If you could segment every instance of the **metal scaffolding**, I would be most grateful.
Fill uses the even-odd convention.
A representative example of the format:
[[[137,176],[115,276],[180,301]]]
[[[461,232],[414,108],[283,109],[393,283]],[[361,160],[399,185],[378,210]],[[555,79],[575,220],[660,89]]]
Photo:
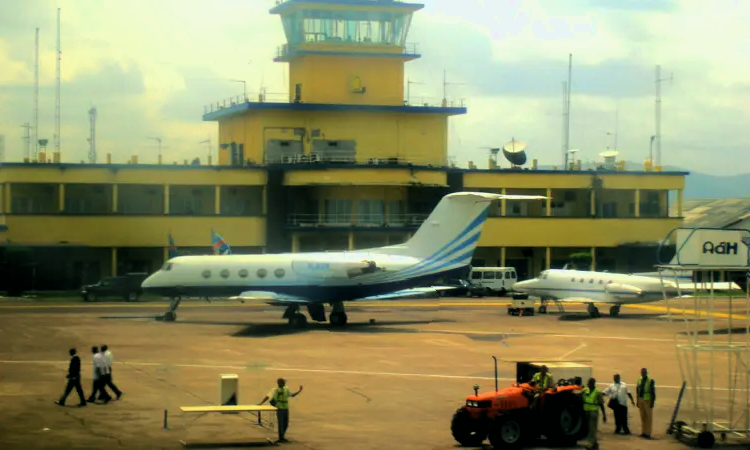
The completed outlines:
[[[704,448],[711,448],[717,439],[723,442],[734,441],[750,443],[750,297],[748,290],[750,230],[683,229],[677,238],[676,255],[670,263],[657,265],[661,277],[669,321],[683,327],[683,331],[675,333],[675,348],[681,373],[686,389],[678,402],[668,433]],[[687,270],[693,272],[694,288],[670,299],[666,292],[675,287],[668,273],[674,274]],[[728,281],[736,283],[745,290],[741,294],[731,295],[734,291],[720,292],[714,289],[714,281]]]

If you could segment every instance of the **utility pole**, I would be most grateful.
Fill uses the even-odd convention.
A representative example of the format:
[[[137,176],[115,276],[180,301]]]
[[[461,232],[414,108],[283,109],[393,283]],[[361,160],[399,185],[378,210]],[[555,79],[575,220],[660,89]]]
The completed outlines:
[[[565,118],[565,131],[564,135],[565,141],[565,166],[567,170],[569,164],[570,138],[570,104],[571,98],[572,76],[572,54],[569,54],[568,78],[567,85],[566,93]]]
[[[56,60],[56,87],[55,110],[55,122],[54,147],[55,156],[60,157],[61,146],[60,125],[61,114],[60,109],[61,97],[60,99],[61,71],[61,40],[60,19],[61,9],[57,8],[57,37]]]
[[[410,100],[410,88],[412,84],[423,84],[422,82],[418,82],[412,81],[407,76],[407,91],[406,100],[407,105],[411,105]],[[445,90],[444,92],[444,98],[445,96]]]
[[[661,167],[661,89],[660,84],[665,81],[673,82],[673,74],[668,78],[661,78],[661,66],[657,64],[656,69],[655,83],[656,89],[655,114],[655,137],[656,149],[655,156],[656,160],[654,166],[659,171]]]
[[[39,28],[36,28],[35,35],[35,52],[34,75],[34,115],[33,134],[32,151],[30,157],[32,161],[36,161],[38,157],[38,104],[39,76]]]

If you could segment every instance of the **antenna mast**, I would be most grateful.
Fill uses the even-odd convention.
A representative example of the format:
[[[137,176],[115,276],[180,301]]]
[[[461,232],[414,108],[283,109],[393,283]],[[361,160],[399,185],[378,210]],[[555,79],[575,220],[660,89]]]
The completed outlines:
[[[568,80],[565,99],[566,103],[565,108],[565,131],[564,135],[565,143],[565,166],[567,171],[569,162],[568,160],[568,156],[570,148],[570,103],[571,97],[572,75],[572,54],[569,54]]]
[[[1,134],[0,135],[0,163],[4,162],[5,160],[5,136]]]
[[[60,104],[61,100],[60,95],[61,73],[61,48],[60,25],[60,17],[61,9],[57,8],[57,32],[56,65],[56,87],[55,110],[55,123],[54,146],[55,157],[60,158],[60,143],[61,139],[60,132],[60,119],[61,115],[60,110]]]
[[[660,65],[656,65],[656,76],[655,80],[656,90],[655,113],[655,137],[656,147],[655,162],[654,166],[660,170],[661,166],[661,90],[660,86],[663,81],[673,81],[673,74],[668,78],[661,78],[661,69]]]
[[[447,72],[448,71],[444,70],[443,83],[443,94],[442,105],[443,107],[447,107],[447,86],[450,85],[461,85],[464,83],[456,83],[450,82],[450,84],[447,80]]]
[[[20,126],[25,129],[24,138],[23,136],[24,144],[24,162],[29,162],[30,156],[30,152],[31,136],[30,129],[33,127],[27,122]]]
[[[562,112],[562,141],[563,163],[564,165],[563,170],[567,170],[568,164],[568,152],[566,146],[567,119],[567,97],[568,93],[567,82],[562,82],[563,97]]]
[[[93,107],[88,111],[90,123],[90,136],[88,139],[89,144],[89,148],[88,159],[90,164],[97,164],[96,139],[96,125],[97,111],[95,107]]]
[[[406,101],[407,105],[411,105],[410,100],[410,88],[412,84],[424,84],[421,82],[417,82],[411,81],[409,77],[407,77],[407,86]],[[445,86],[444,88],[444,98],[445,96]]]
[[[35,55],[34,78],[34,115],[33,136],[31,160],[36,161],[38,157],[38,100],[39,78],[39,28],[36,28],[35,35]]]

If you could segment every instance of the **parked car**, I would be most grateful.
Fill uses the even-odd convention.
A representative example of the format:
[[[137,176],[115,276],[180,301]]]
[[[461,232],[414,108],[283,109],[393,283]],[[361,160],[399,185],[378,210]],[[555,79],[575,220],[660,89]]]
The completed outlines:
[[[143,292],[141,285],[149,275],[148,273],[129,273],[122,276],[105,278],[95,284],[87,285],[82,287],[81,294],[84,301],[95,301],[101,298],[108,297],[117,297],[122,298],[126,301],[137,301]]]

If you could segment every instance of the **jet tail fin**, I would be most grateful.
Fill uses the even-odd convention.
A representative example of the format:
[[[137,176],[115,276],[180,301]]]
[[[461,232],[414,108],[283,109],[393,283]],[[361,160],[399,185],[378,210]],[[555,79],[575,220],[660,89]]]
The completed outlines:
[[[221,236],[213,230],[211,230],[212,238],[212,243],[214,254],[219,255],[231,255],[231,248]]]
[[[442,198],[436,207],[412,237],[404,244],[366,250],[371,253],[414,257],[423,260],[417,266],[443,271],[469,265],[476,247],[492,201],[505,199],[510,200],[546,200],[546,196],[509,195],[475,192],[460,192],[449,194]],[[416,267],[408,270],[422,270]]]

